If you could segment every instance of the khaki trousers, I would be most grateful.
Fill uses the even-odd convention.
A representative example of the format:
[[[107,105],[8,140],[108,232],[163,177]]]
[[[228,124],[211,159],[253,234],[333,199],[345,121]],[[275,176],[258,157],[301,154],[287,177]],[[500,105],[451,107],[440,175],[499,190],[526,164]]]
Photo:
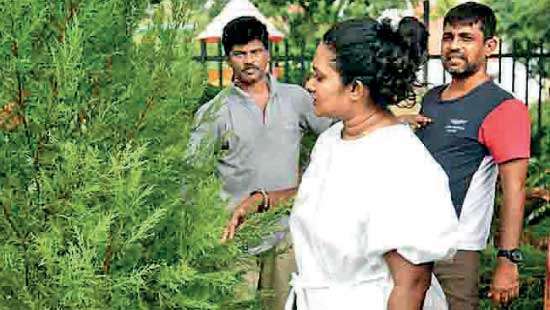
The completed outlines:
[[[296,271],[296,267],[293,248],[292,248],[289,235],[287,233],[287,237],[274,248],[263,253],[257,256],[252,256],[248,264],[248,271],[244,276],[247,288],[243,291],[242,287],[238,292],[238,299],[242,300],[251,299],[259,292],[262,310],[283,310],[290,290],[290,284],[291,274]]]
[[[444,261],[436,262],[434,266],[434,272],[444,291],[449,306],[449,310],[475,310],[479,309],[479,291],[478,293],[479,283],[480,252],[476,251],[458,250],[452,261]]]

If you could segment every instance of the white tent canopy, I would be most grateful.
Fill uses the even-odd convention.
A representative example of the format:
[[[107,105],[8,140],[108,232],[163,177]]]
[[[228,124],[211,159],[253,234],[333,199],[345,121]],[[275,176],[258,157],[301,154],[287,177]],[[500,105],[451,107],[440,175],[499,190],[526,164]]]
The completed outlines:
[[[278,42],[284,38],[284,34],[275,28],[271,22],[248,0],[230,0],[220,13],[208,25],[204,31],[199,34],[198,39],[208,42],[217,42],[222,36],[224,26],[233,19],[244,16],[253,16],[266,25],[269,35],[269,41]]]

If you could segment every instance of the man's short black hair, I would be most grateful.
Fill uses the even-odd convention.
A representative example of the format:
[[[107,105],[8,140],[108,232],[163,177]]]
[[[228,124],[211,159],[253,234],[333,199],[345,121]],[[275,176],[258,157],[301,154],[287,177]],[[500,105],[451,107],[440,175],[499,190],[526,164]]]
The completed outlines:
[[[474,2],[467,2],[454,7],[448,11],[444,18],[444,25],[453,25],[459,23],[467,23],[474,24],[479,23],[480,28],[484,35],[484,40],[489,39],[495,36],[496,26],[496,18],[492,9],[486,5]]]
[[[242,16],[244,17],[239,17],[227,23],[223,30],[222,41],[225,53],[228,56],[234,45],[243,45],[255,40],[261,41],[266,49],[268,49],[268,33],[267,28],[264,24],[254,17],[250,16]]]

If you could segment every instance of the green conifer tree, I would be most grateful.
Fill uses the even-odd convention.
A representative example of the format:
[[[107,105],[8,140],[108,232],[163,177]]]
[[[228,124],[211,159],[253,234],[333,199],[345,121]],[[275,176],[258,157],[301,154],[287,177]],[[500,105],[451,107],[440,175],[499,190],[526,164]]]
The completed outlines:
[[[235,245],[222,245],[218,242],[227,217],[218,195],[220,184],[213,173],[216,156],[206,148],[184,161],[192,119],[205,85],[204,68],[192,61],[194,47],[193,14],[202,9],[200,1],[174,1],[153,12],[148,0],[0,0],[0,124],[0,309],[228,309],[232,307],[234,287],[240,282],[239,253]],[[140,44],[135,43],[135,35],[149,10],[153,21],[141,33]],[[182,200],[181,185],[183,178],[187,183],[187,193]]]

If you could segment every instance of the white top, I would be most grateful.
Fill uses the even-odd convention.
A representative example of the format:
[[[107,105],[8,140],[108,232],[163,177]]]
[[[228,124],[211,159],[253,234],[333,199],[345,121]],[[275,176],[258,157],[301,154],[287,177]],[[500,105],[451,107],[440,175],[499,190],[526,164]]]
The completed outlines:
[[[310,164],[302,179],[290,220],[290,227],[294,243],[298,272],[292,279],[293,291],[289,297],[288,310],[295,297],[299,310],[343,309],[385,309],[394,282],[382,254],[394,249],[405,258],[415,264],[451,258],[456,249],[458,221],[451,201],[447,176],[418,139],[408,127],[400,124],[381,128],[357,140],[342,140],[340,136],[343,124],[339,122],[323,133],[319,138],[312,152]],[[428,292],[424,309],[447,309],[445,298],[436,280],[432,276],[432,286]]]

